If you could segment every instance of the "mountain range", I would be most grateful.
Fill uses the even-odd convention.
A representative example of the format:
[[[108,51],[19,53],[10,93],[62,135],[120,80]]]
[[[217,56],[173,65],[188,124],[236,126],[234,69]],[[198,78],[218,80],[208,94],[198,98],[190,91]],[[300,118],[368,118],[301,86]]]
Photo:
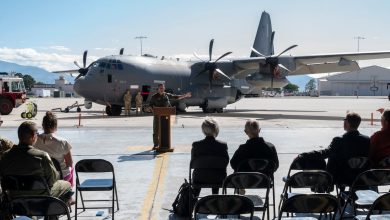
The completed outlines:
[[[30,75],[34,78],[36,82],[42,82],[48,84],[54,84],[55,80],[59,78],[59,76],[61,75],[52,73],[44,69],[38,67],[32,66],[26,66],[0,60],[0,72],[9,72],[7,73],[13,72],[20,73],[24,75]],[[74,82],[74,78],[68,75],[65,75],[65,79],[69,82],[73,83]]]

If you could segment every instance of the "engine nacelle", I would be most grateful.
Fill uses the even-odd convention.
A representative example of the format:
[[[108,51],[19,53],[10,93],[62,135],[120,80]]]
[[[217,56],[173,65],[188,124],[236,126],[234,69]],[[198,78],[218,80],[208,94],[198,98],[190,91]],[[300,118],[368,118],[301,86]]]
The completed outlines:
[[[216,109],[225,108],[227,105],[227,98],[225,97],[219,97],[217,98],[211,97],[206,99],[205,106],[208,109]]]
[[[89,101],[85,100],[84,103],[84,107],[87,109],[91,109],[92,107],[92,101]]]

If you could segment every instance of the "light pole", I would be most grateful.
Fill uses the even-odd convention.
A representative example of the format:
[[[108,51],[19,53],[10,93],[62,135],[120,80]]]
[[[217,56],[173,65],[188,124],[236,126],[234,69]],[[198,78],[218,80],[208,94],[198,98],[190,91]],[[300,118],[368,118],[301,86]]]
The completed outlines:
[[[142,40],[148,38],[145,36],[138,36],[136,37],[135,38],[135,39],[139,39],[140,41],[140,45],[141,57],[142,55]]]
[[[357,81],[356,84],[357,82],[356,89],[356,97],[358,100],[359,90],[359,77],[360,67],[359,70],[357,72],[356,76],[357,80],[355,81]],[[360,40],[363,40],[367,38],[361,36],[357,36],[353,38],[356,40],[357,40],[357,52],[359,52],[360,48]]]

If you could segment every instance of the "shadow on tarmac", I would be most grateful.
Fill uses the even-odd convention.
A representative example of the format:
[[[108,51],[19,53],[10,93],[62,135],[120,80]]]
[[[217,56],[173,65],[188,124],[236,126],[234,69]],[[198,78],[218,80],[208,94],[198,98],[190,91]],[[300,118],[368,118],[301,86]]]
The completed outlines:
[[[155,159],[156,155],[155,151],[151,151],[151,150],[149,151],[145,151],[134,154],[128,155],[123,155],[118,157],[118,162],[135,161],[151,160]]]

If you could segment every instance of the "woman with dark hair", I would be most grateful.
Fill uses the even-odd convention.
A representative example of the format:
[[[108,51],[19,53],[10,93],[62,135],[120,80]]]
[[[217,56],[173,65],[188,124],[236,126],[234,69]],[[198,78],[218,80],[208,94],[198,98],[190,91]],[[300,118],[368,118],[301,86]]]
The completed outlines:
[[[38,139],[34,146],[36,148],[44,151],[48,153],[51,157],[55,159],[59,162],[62,172],[64,180],[68,181],[73,187],[73,162],[71,152],[71,146],[67,140],[63,138],[56,135],[55,133],[57,130],[57,118],[55,114],[49,111],[48,110],[43,118],[42,125],[44,133],[38,135]]]

